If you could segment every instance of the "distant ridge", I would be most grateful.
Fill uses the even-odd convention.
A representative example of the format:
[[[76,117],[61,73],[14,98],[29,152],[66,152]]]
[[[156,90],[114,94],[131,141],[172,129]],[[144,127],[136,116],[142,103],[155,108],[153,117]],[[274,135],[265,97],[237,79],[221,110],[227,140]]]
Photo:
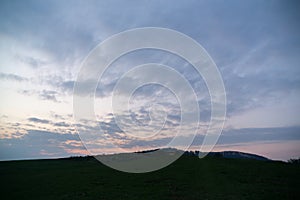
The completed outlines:
[[[223,151],[221,152],[210,152],[206,155],[208,156],[217,157],[229,158],[238,159],[250,159],[264,161],[271,161],[271,159],[259,155],[248,153],[236,151]],[[201,152],[197,151],[186,151],[185,154],[188,155],[192,155],[199,156],[200,153],[201,155]]]
[[[267,158],[259,155],[248,153],[241,152],[235,151],[224,151],[222,152],[211,152],[207,155],[216,156],[220,156],[225,158],[229,158],[244,159],[251,159],[265,161],[269,161],[271,160]]]
[[[109,157],[124,155],[144,154],[161,153],[166,154],[164,155],[171,154],[169,155],[181,154],[189,156],[197,156],[197,157],[201,154],[203,154],[203,152],[195,151],[184,151],[179,149],[173,148],[163,148],[161,149],[157,148],[155,149],[151,149],[125,153],[106,154],[92,155],[82,155],[66,157],[56,158],[43,158],[23,159],[26,160],[65,160],[82,158],[85,159],[90,159],[93,157],[111,156]],[[212,157],[232,158],[233,159],[248,159],[264,161],[275,161],[273,160],[259,155],[248,153],[236,151],[223,151],[219,152],[211,152],[207,153],[207,156]],[[0,162],[15,161],[23,161],[21,160],[2,160]]]
[[[254,154],[236,151],[222,151],[220,152],[210,152],[206,155],[208,156],[219,157],[227,158],[240,159],[250,159],[264,161],[270,161],[270,159],[263,156],[258,155]],[[163,149],[154,149],[139,151],[133,153],[150,153],[155,152],[159,150],[161,150],[165,152],[176,152],[183,151],[173,148],[167,148]],[[198,156],[202,152],[196,151],[185,151],[184,153],[185,155]]]
[[[222,151],[218,152],[210,152],[206,155],[209,156],[220,157],[227,158],[244,159],[248,159],[264,161],[271,161],[271,159],[267,158],[266,157],[250,153],[248,153],[237,151]],[[134,152],[135,153],[151,153],[155,152],[159,150],[166,152],[180,152],[182,153],[183,151],[178,149],[172,148],[164,148],[162,149],[152,149]],[[185,151],[184,154],[186,155],[195,156],[199,156],[200,153],[201,155],[201,152],[197,151]]]

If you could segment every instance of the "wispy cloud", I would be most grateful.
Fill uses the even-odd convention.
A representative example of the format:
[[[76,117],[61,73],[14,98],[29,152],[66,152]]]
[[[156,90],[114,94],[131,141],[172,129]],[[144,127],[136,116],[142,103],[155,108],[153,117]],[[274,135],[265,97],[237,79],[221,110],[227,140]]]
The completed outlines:
[[[19,82],[28,81],[28,79],[24,77],[14,74],[0,73],[0,80],[6,80],[15,81]]]

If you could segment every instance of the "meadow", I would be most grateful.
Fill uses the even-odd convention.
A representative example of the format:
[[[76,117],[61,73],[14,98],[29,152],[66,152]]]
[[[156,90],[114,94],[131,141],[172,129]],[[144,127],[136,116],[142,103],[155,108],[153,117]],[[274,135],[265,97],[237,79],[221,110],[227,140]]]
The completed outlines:
[[[262,161],[247,159],[234,159],[211,156],[200,159],[194,156],[184,155],[174,163],[165,168],[154,172],[138,174],[125,173],[114,170],[102,164],[93,157],[80,157],[59,159],[39,160],[7,161],[0,162],[0,178],[1,182],[0,189],[0,199],[4,200],[17,199],[25,199],[62,200],[75,199],[92,200],[97,199],[101,200],[126,199],[136,200],[145,199],[164,199],[168,200],[177,199],[228,199],[232,200],[251,199],[300,199],[300,165],[276,161]]]

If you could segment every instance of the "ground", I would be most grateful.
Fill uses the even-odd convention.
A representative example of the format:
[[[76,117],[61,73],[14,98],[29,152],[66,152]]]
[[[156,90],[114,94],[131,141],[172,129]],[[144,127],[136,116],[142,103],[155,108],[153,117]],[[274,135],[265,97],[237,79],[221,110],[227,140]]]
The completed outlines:
[[[232,200],[251,199],[300,199],[300,165],[281,162],[249,160],[245,159],[232,159],[217,157],[207,157],[202,159],[192,156],[185,155],[174,163],[167,167],[158,171],[144,174],[133,174],[121,172],[111,169],[103,165],[92,157],[45,160],[17,161],[10,161],[0,162],[0,177],[1,183],[0,188],[1,194],[0,199],[6,200],[15,199],[35,199],[52,200],[69,199],[73,200],[80,199],[105,199],[109,200],[118,199],[152,199],[164,199],[168,200],[177,199],[228,199]]]

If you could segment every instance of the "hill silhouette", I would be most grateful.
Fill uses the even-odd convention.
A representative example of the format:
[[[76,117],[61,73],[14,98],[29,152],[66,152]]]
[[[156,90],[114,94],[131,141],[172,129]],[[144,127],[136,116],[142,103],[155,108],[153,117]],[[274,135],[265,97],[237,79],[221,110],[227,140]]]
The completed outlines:
[[[203,159],[199,159],[196,152],[185,152],[179,159],[167,167],[157,171],[143,174],[135,174],[120,172],[112,169],[102,164],[93,157],[77,157],[57,159],[34,160],[20,161],[4,161],[0,162],[0,176],[1,180],[0,191],[0,199],[7,199],[93,199],[194,199],[299,199],[300,173],[300,165],[263,159],[254,159],[257,155],[253,157],[246,153],[238,152],[225,152],[211,153]]]

